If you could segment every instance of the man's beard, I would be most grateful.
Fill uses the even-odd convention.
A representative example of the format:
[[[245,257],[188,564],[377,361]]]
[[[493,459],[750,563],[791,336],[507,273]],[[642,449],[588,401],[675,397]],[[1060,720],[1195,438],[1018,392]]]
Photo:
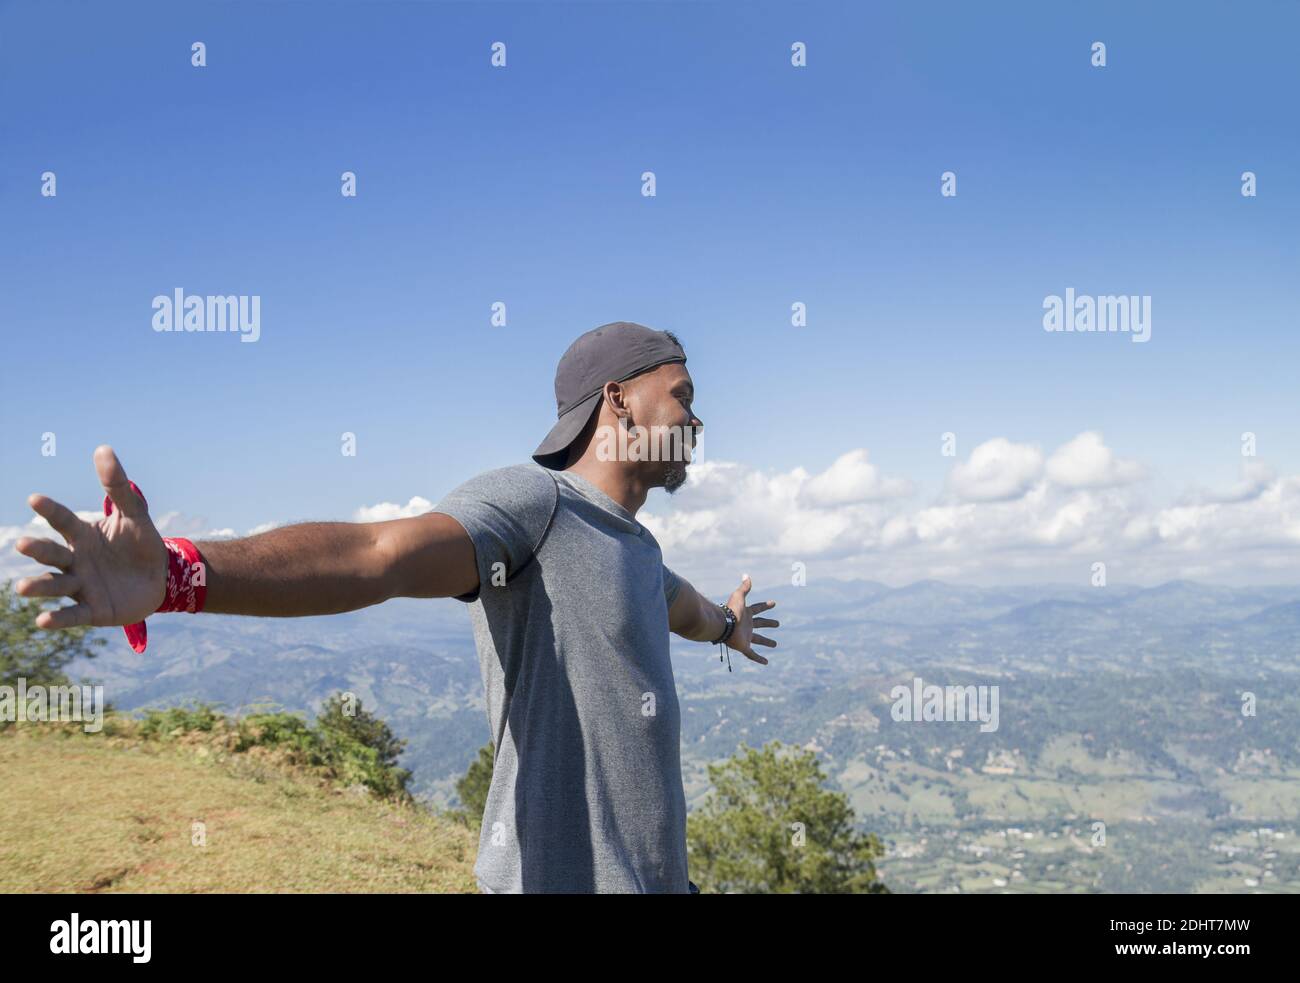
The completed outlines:
[[[675,455],[671,455],[665,466],[662,477],[663,482],[662,486],[669,494],[673,494],[686,483],[688,475],[686,470],[693,458],[696,448],[696,439],[691,439],[685,445],[680,459]]]
[[[682,465],[672,465],[665,469],[663,487],[670,494],[674,493],[685,484],[687,477],[684,464]]]

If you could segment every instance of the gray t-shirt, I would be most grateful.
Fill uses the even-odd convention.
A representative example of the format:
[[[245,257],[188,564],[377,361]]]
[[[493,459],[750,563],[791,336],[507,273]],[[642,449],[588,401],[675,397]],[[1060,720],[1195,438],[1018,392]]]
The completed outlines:
[[[457,599],[469,602],[496,756],[475,869],[480,888],[489,892],[630,892],[687,893],[686,810],[680,764],[680,712],[669,654],[668,611],[681,582],[664,564],[658,542],[628,511],[586,479],[570,472],[554,472],[532,462],[481,473],[453,490],[431,510],[452,516],[464,527],[475,544],[480,590]]]

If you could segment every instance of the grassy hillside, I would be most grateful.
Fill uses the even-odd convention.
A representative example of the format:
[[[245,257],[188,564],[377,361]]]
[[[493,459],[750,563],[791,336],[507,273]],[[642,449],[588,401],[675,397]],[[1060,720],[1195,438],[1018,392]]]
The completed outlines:
[[[190,732],[168,740],[146,739],[137,722],[111,717],[103,733],[86,735],[76,725],[26,724],[0,730],[0,769],[5,787],[0,800],[0,892],[476,892],[473,867],[478,837],[462,825],[413,805],[380,800],[358,786],[346,789],[290,764],[282,755],[258,746],[237,754],[218,735]],[[206,845],[194,845],[195,823],[203,823]]]

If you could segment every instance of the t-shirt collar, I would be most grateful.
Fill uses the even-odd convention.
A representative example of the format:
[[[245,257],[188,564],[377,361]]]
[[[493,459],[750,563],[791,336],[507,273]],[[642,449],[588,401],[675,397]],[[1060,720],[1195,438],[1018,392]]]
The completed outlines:
[[[633,514],[586,478],[570,470],[557,472],[567,478],[580,489],[583,494],[594,500],[603,507],[613,512],[621,518],[633,524],[639,534],[642,527]]]

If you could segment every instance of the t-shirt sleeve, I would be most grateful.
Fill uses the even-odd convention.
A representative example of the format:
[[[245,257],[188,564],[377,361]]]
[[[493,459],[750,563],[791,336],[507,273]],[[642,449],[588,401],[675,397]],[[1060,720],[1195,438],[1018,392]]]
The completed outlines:
[[[668,607],[672,606],[680,590],[682,579],[673,571],[664,564],[663,570],[665,599]]]
[[[430,511],[450,515],[464,527],[474,545],[480,584],[479,589],[456,598],[467,603],[476,600],[483,587],[502,583],[528,562],[539,543],[550,520],[556,496],[554,480],[538,465],[518,465],[483,473],[466,481],[444,496]]]

